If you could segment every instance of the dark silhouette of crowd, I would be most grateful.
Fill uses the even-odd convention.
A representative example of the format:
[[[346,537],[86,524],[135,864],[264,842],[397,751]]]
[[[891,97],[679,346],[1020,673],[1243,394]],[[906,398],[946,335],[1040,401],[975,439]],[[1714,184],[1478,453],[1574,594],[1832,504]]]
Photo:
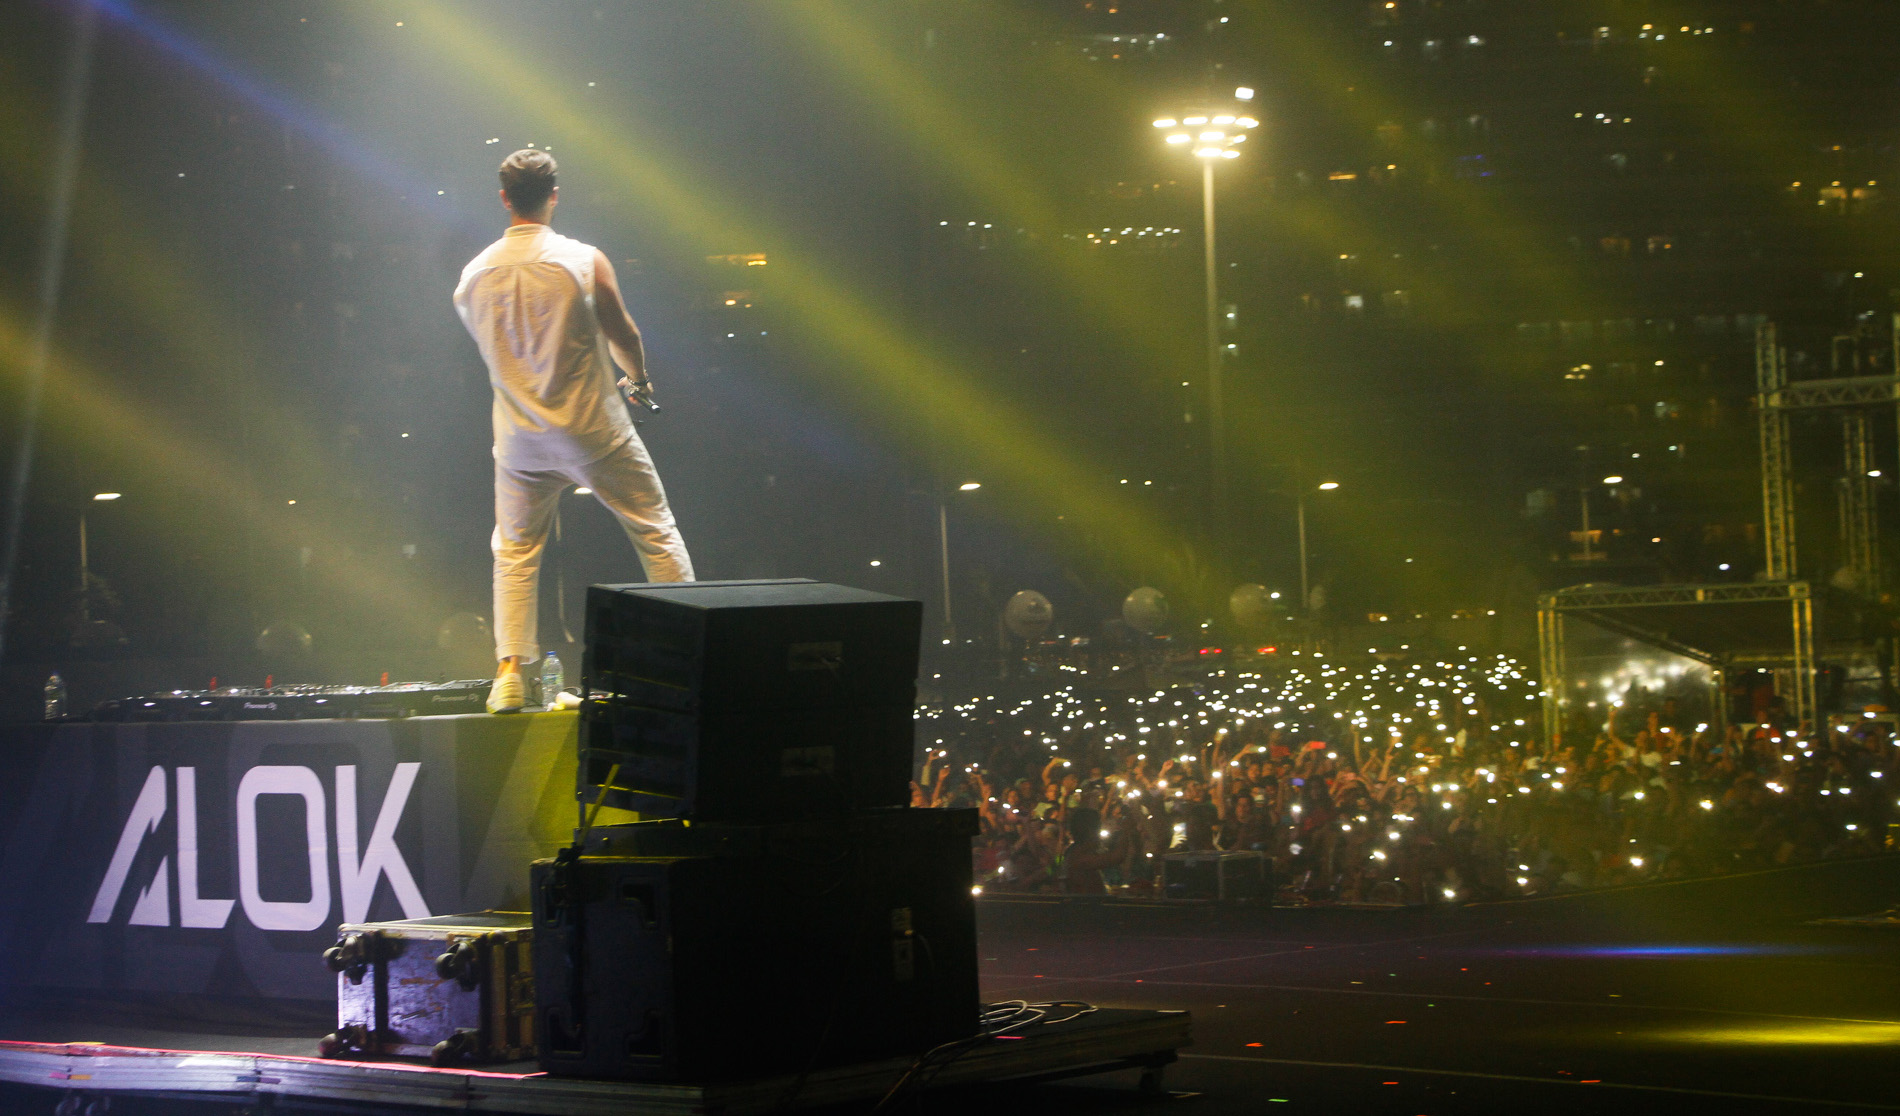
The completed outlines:
[[[1407,904],[1466,902],[1736,871],[1881,850],[1897,804],[1900,748],[1889,720],[1867,713],[1822,729],[1752,724],[1721,728],[1683,718],[1677,700],[1633,689],[1572,719],[1600,722],[1546,747],[1539,729],[1537,685],[1514,659],[1463,655],[1431,663],[1343,662],[1311,657],[1284,668],[1228,673],[1135,693],[1102,694],[1074,684],[1035,698],[990,696],[924,709],[928,748],[912,793],[915,806],[977,806],[984,827],[976,846],[976,880],[985,891],[1158,895],[1166,859],[1225,852],[1270,861],[1278,901]]]

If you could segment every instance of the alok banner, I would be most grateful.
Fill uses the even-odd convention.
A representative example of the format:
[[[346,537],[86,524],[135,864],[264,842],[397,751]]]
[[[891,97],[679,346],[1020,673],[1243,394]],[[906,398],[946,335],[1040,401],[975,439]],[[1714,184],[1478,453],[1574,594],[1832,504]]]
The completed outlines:
[[[576,717],[571,713],[347,721],[34,725],[0,727],[0,753],[8,775],[0,783],[0,989],[199,996],[217,999],[334,1001],[335,978],[319,960],[338,924],[498,909],[526,910],[529,864],[569,842],[575,822]]]

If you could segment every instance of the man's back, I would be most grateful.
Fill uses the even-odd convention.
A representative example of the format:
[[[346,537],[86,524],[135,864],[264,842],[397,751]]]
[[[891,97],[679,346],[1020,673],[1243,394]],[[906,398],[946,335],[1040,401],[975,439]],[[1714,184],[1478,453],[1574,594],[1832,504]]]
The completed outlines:
[[[584,463],[601,457],[632,436],[632,427],[618,395],[594,306],[594,249],[540,224],[517,224],[466,266],[454,297],[455,306],[485,359],[494,391],[493,424],[496,458],[517,469],[543,469]]]

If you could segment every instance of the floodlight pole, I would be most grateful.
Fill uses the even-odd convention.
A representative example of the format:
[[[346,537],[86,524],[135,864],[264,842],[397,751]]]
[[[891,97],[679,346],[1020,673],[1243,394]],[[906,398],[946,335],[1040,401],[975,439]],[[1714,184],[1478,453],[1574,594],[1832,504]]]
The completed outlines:
[[[1214,177],[1214,158],[1203,156],[1203,209],[1205,264],[1205,312],[1208,414],[1207,418],[1210,478],[1210,507],[1213,531],[1219,531],[1226,522],[1226,480],[1221,358],[1219,341],[1218,276]]]

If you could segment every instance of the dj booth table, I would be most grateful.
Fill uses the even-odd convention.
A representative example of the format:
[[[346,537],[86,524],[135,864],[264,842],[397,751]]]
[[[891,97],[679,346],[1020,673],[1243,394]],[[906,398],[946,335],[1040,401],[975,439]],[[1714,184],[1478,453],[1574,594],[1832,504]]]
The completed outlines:
[[[319,960],[338,924],[489,909],[527,910],[528,864],[570,842],[575,822],[576,715],[571,711],[497,717],[483,714],[364,720],[34,724],[0,727],[0,888],[0,996],[9,1001],[148,1001],[214,1016],[247,1009],[283,1017],[334,1018],[335,977]],[[603,820],[629,820],[632,815],[605,810]]]

